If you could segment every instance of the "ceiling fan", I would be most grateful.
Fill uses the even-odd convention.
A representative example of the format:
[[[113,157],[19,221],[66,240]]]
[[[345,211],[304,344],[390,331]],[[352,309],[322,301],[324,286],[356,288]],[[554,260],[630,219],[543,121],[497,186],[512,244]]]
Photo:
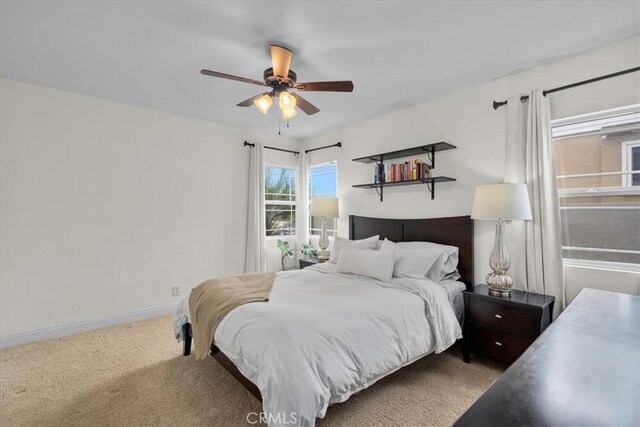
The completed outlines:
[[[289,49],[278,45],[271,44],[272,66],[264,71],[263,81],[255,80],[205,69],[200,70],[202,75],[223,78],[263,86],[270,87],[271,91],[259,94],[237,104],[240,107],[247,107],[253,104],[265,115],[273,103],[274,98],[278,98],[283,120],[294,117],[297,113],[296,106],[308,115],[316,114],[320,110],[296,93],[290,93],[289,90],[310,91],[353,92],[353,85],[352,81],[331,81],[298,83],[296,73],[290,67],[293,52]]]

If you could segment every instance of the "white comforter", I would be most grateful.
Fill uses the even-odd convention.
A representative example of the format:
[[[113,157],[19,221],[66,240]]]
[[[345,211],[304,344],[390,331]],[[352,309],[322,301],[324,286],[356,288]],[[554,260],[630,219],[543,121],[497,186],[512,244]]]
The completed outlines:
[[[335,273],[335,264],[320,264],[306,269],[278,274],[268,303],[252,303],[236,308],[223,319],[214,336],[216,346],[233,361],[244,375],[259,387],[262,396],[264,411],[270,426],[288,425],[314,426],[316,417],[323,418],[329,404],[344,401],[354,393],[367,387],[379,379],[431,352],[441,353],[463,335],[445,287],[426,279],[394,279],[388,283],[360,277]],[[178,329],[186,320],[184,314],[177,317],[175,325]]]

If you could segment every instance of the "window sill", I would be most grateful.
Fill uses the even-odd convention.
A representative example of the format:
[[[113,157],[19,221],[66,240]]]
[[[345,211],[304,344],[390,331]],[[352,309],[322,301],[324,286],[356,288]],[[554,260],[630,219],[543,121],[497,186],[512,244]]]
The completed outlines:
[[[283,235],[275,236],[271,235],[269,236],[265,236],[265,238],[267,241],[278,240],[289,240],[296,239],[296,235]]]
[[[611,271],[640,274],[640,264],[625,263],[606,261],[601,261],[577,259],[563,259],[563,266],[568,267],[585,268],[598,270]]]

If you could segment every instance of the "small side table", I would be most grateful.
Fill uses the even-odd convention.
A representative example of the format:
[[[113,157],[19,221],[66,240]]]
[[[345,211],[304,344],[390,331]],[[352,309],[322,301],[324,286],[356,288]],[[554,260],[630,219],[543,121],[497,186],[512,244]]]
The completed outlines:
[[[507,363],[513,363],[529,346],[551,323],[555,297],[548,295],[538,294],[515,290],[511,291],[510,297],[500,297],[489,295],[488,285],[476,285],[472,291],[464,291],[465,317],[463,336],[463,361],[470,363],[470,352],[476,352]]]
[[[300,269],[303,269],[309,266],[311,266],[319,263],[319,260],[316,258],[306,258],[308,259],[299,258],[298,260]]]

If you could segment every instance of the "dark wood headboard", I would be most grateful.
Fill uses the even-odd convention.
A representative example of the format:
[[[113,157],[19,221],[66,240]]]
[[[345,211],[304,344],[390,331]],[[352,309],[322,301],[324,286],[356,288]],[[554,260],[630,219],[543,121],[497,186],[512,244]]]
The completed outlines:
[[[385,238],[395,242],[425,241],[459,247],[459,258],[458,269],[461,279],[470,290],[473,286],[473,220],[468,216],[418,219],[397,219],[375,218],[349,215],[349,238],[353,240],[365,238],[375,235],[379,235],[381,240]]]

